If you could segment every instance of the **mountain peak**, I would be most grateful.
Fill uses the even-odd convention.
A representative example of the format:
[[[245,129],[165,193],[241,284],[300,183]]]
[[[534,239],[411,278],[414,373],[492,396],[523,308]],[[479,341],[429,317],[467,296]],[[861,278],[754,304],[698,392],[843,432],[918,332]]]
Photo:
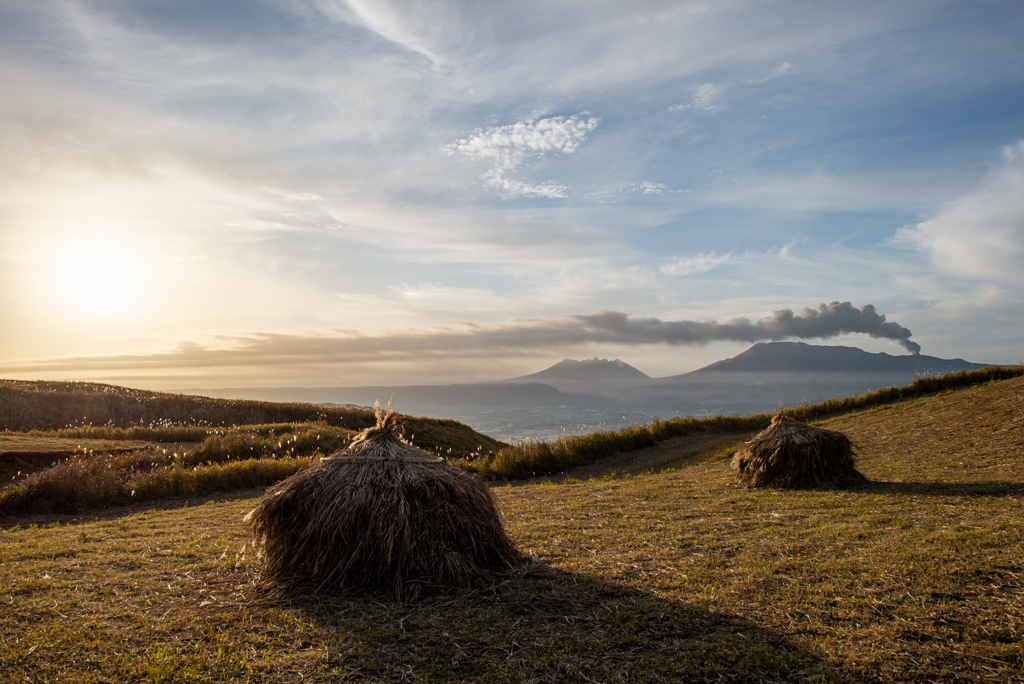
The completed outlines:
[[[872,353],[854,347],[822,345],[812,345],[802,342],[759,342],[735,357],[716,362],[692,373],[699,374],[710,372],[860,372],[904,372],[924,374],[942,374],[954,371],[981,368],[985,364],[973,364],[960,359],[945,359],[921,355],[904,355],[894,356],[884,352]]]
[[[649,382],[652,378],[620,359],[611,360],[595,357],[583,360],[564,359],[560,362],[542,371],[512,379],[507,382],[544,382],[568,391],[582,391],[597,386],[612,388],[619,386],[633,386]]]

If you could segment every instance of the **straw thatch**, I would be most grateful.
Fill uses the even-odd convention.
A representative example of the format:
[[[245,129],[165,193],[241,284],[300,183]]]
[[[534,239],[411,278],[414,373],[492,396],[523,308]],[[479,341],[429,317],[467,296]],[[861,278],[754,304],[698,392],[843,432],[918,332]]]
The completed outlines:
[[[414,600],[424,590],[473,588],[487,585],[525,559],[505,533],[494,495],[483,481],[402,440],[396,413],[377,408],[377,425],[364,431],[347,447],[268,489],[256,508],[247,516],[260,557],[262,576],[285,587],[302,586],[317,593],[365,590],[385,593],[399,600]]]
[[[740,483],[748,487],[780,487],[805,488],[855,485],[867,480],[855,467],[852,442],[844,434],[799,422],[780,413],[772,418],[771,425],[742,446],[735,455],[731,463]]]

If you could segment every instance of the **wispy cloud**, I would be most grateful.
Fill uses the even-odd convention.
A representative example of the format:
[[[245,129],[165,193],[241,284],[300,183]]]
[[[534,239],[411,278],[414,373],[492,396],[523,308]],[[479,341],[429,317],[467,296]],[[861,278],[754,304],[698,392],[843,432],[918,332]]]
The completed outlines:
[[[449,155],[462,157],[469,160],[489,162],[492,166],[483,176],[486,182],[509,196],[546,197],[565,197],[567,187],[552,181],[536,184],[506,178],[504,173],[517,169],[528,157],[540,157],[550,154],[573,154],[587,138],[587,134],[598,126],[599,120],[584,113],[567,117],[561,116],[534,119],[501,126],[478,129],[469,136],[446,145],[443,150]]]
[[[595,201],[603,203],[608,203],[621,202],[631,196],[642,195],[660,195],[671,192],[668,185],[645,180],[638,183],[631,183],[609,190],[602,191],[589,194],[588,198]]]
[[[323,197],[314,193],[292,190],[288,190],[262,185],[258,188],[264,192],[292,201],[298,201],[302,202],[309,201],[322,201]]]
[[[751,81],[751,85],[758,85],[766,82],[788,73],[794,66],[789,62],[783,62],[776,67],[765,77]]]
[[[1024,140],[1003,149],[1000,161],[989,173],[977,188],[950,203],[931,219],[899,230],[896,241],[923,249],[941,270],[951,275],[984,281],[1020,284],[1024,283],[1024,150]]]
[[[568,186],[551,181],[535,184],[507,178],[500,169],[492,169],[484,174],[483,179],[491,186],[499,190],[502,195],[508,197],[530,197],[563,198],[567,197]]]
[[[688,258],[681,258],[674,262],[660,266],[660,271],[670,275],[690,275],[708,272],[712,269],[729,261],[732,257],[732,253],[721,256],[717,256],[714,251],[706,255],[703,252],[696,257]]]
[[[443,61],[431,47],[429,38],[417,29],[439,24],[438,17],[422,17],[407,7],[399,8],[384,0],[314,0],[314,6],[320,11],[331,18],[357,24],[371,31],[403,48],[421,55],[435,65],[440,65]],[[430,9],[430,3],[417,3],[416,10]],[[434,22],[427,21],[434,18]]]
[[[723,86],[711,83],[706,83],[695,88],[693,96],[689,102],[681,104],[673,105],[670,109],[675,112],[682,112],[692,110],[710,112],[714,112],[719,111],[722,107],[720,103],[721,97],[725,90]]]

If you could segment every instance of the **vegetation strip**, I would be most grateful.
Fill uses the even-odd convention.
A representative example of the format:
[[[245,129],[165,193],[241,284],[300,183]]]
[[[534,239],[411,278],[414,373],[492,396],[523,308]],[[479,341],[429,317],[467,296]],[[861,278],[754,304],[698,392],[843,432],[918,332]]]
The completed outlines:
[[[501,449],[492,455],[484,455],[474,460],[466,459],[458,460],[454,464],[489,480],[514,480],[562,473],[612,455],[646,449],[668,439],[700,433],[757,432],[769,425],[775,413],[762,413],[745,416],[716,416],[704,418],[687,417],[653,421],[645,425],[631,426],[615,432],[609,431],[557,439],[551,442],[532,441]],[[937,377],[923,377],[904,387],[891,387],[854,397],[827,400],[814,404],[784,409],[785,416],[799,420],[808,421],[906,400],[942,391],[1024,376],[1024,365],[989,367],[973,371],[962,371]]]
[[[316,458],[324,457],[348,444],[354,432],[342,426],[320,423],[276,423],[223,428],[189,426],[135,427],[87,426],[35,433],[39,436],[95,435],[107,440],[116,435],[138,440],[143,433],[168,438],[195,436],[198,429],[206,435],[201,444],[180,453],[151,449],[115,455],[103,454],[78,455],[0,489],[0,515],[23,515],[35,513],[71,513],[183,495],[192,496],[274,484]],[[508,447],[454,421],[403,417],[407,439],[458,467],[492,481],[518,480],[563,473],[611,456],[649,448],[672,438],[698,434],[757,432],[769,423],[773,414],[676,418],[618,430],[549,441],[531,441]],[[920,379],[908,386],[886,388],[864,395],[785,409],[785,415],[801,420],[821,419],[946,391],[1024,375],[1024,366],[994,367]],[[0,391],[0,415],[11,412]]]

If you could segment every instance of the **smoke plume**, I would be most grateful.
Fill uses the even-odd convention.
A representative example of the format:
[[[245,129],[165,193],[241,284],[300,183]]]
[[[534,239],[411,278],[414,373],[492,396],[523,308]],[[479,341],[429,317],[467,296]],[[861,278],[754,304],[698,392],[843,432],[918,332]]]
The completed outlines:
[[[745,318],[739,318],[721,323],[710,321],[665,321],[655,318],[630,319],[627,314],[611,311],[601,311],[591,314],[575,314],[562,317],[561,321],[571,322],[563,331],[574,331],[581,341],[618,342],[629,344],[643,344],[700,345],[716,341],[738,341],[745,342],[776,341],[789,338],[808,339],[826,339],[846,334],[863,333],[875,338],[892,340],[916,356],[920,351],[920,344],[910,341],[911,331],[897,323],[887,321],[885,316],[877,313],[874,306],[869,304],[858,309],[849,302],[833,302],[829,304],[820,304],[817,310],[807,308],[798,316],[790,309],[775,310],[772,315],[756,321]]]
[[[846,302],[832,302],[797,314],[785,308],[755,322],[743,317],[725,321],[665,321],[655,318],[631,318],[628,314],[609,310],[547,318],[521,319],[499,325],[485,326],[470,324],[460,329],[403,330],[368,336],[353,330],[333,330],[302,334],[256,333],[242,337],[222,337],[231,346],[212,348],[186,342],[173,351],[144,355],[97,356],[35,361],[18,368],[0,369],[9,372],[132,369],[265,368],[300,365],[329,367],[414,360],[419,363],[465,363],[468,359],[593,343],[612,343],[622,345],[701,345],[717,341],[758,342],[788,339],[826,339],[855,332],[893,341],[916,355],[921,347],[910,339],[911,331],[877,313],[872,304],[857,308]]]

